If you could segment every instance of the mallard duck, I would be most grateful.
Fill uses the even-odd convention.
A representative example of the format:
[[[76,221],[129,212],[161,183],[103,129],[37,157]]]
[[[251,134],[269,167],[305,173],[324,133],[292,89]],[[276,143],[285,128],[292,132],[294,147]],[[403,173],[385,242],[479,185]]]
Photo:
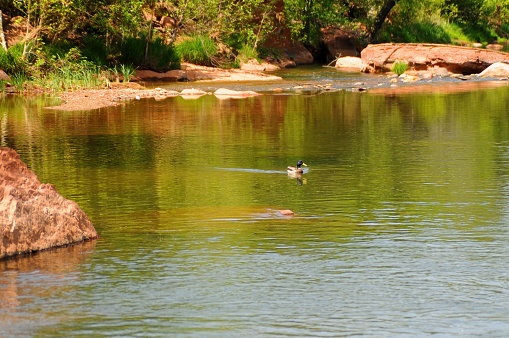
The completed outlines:
[[[287,172],[290,173],[303,173],[303,168],[302,170],[301,166],[308,166],[301,160],[300,159],[297,163],[297,166],[288,166],[287,168]]]

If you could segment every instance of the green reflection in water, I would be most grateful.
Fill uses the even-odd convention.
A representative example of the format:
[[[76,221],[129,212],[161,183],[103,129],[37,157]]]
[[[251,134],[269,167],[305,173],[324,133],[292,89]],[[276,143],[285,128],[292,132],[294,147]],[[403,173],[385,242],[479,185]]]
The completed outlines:
[[[302,215],[349,219],[357,223],[431,223],[440,218],[456,224],[474,218],[487,218],[497,206],[500,176],[505,176],[505,143],[508,139],[507,106],[507,86],[495,89],[451,94],[440,93],[403,95],[363,94],[343,92],[311,96],[270,95],[242,100],[219,100],[210,95],[190,101],[179,97],[162,101],[143,100],[120,107],[86,112],[62,112],[42,109],[49,100],[45,98],[22,99],[15,97],[2,98],[2,145],[14,147],[42,181],[54,183],[64,196],[77,201],[96,222],[99,228],[119,217],[125,222],[134,223],[126,216],[155,217],[161,227],[172,227],[175,222],[238,217],[238,208],[245,217],[268,209],[291,209]],[[302,185],[286,176],[283,168],[303,158],[311,166]],[[228,171],[224,168],[257,169],[261,172]],[[131,225],[139,231],[150,231],[152,226]],[[173,217],[164,217],[169,211]]]
[[[320,334],[342,325],[343,333],[398,332],[412,320],[411,336],[428,332],[430,322],[441,323],[432,329],[447,334],[460,313],[472,313],[480,328],[493,327],[494,318],[506,318],[504,310],[493,310],[494,301],[507,305],[502,286],[507,281],[506,232],[509,131],[509,86],[451,93],[435,90],[408,94],[339,92],[319,95],[269,95],[241,100],[218,100],[210,95],[192,101],[181,98],[136,101],[124,106],[85,112],[59,112],[42,109],[48,98],[3,97],[0,102],[2,120],[1,145],[14,147],[42,182],[52,182],[65,197],[76,200],[92,219],[102,238],[84,253],[65,254],[77,262],[62,261],[65,269],[54,271],[39,266],[58,260],[54,255],[33,264],[50,277],[43,278],[26,263],[5,280],[3,294],[13,307],[6,318],[21,322],[28,311],[35,326],[44,327],[33,315],[43,313],[52,325],[37,332],[42,335],[132,335],[145,333],[194,335],[198,332]],[[285,167],[301,158],[311,166],[300,182],[286,175]],[[63,278],[61,283],[37,286],[37,280],[53,279],[52,274]],[[281,217],[275,209],[292,209],[295,217]],[[484,305],[478,295],[493,292]],[[47,301],[57,295],[60,302]]]

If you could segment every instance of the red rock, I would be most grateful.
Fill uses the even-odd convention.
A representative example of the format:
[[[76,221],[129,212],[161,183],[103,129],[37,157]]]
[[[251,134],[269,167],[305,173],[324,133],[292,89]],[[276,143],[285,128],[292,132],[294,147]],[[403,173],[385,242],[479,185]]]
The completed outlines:
[[[493,64],[479,74],[480,76],[499,77],[508,77],[509,75],[509,64],[500,62]]]
[[[509,54],[501,52],[465,47],[447,45],[431,44],[396,44],[389,43],[385,44],[369,45],[361,52],[363,66],[362,72],[386,72],[391,70],[393,63],[397,60],[404,60],[408,62],[411,69],[418,70],[426,70],[437,67],[442,67],[453,73],[471,74],[478,73],[482,71],[492,64],[498,62],[509,62]]]
[[[497,50],[501,50],[503,49],[503,45],[499,44],[489,44],[485,47],[488,49]]]
[[[61,196],[52,184],[41,184],[36,175],[23,163],[14,149],[0,147],[0,258],[70,244],[89,239],[97,239],[98,235],[91,221],[75,202],[68,200]]]
[[[218,88],[214,93],[214,95],[220,98],[244,98],[261,95],[261,94],[258,93],[253,91],[239,91],[231,90],[223,88]]]
[[[256,59],[253,59],[249,60],[245,63],[241,62],[241,68],[242,70],[251,71],[274,71],[280,69],[280,67],[270,63],[264,62],[261,65]]]
[[[335,66],[337,68],[351,68],[359,70],[362,68],[362,62],[361,58],[357,57],[348,56],[346,57],[342,57],[337,59]]]
[[[0,80],[7,81],[11,81],[11,80],[8,74],[7,74],[2,70],[0,68]]]
[[[189,88],[181,91],[180,95],[187,96],[198,96],[207,95],[208,93],[202,90],[193,88]]]
[[[294,212],[288,209],[284,209],[286,210],[278,210],[278,212],[282,214],[284,216],[293,216],[294,214]]]
[[[160,25],[163,27],[168,27],[172,28],[175,27],[176,23],[174,19],[170,17],[164,16],[162,16],[160,20]]]
[[[157,72],[149,70],[136,70],[135,74],[132,79],[132,81],[139,81],[146,82],[151,81],[174,82],[183,80],[187,79],[186,72],[185,70],[173,70],[162,73]]]

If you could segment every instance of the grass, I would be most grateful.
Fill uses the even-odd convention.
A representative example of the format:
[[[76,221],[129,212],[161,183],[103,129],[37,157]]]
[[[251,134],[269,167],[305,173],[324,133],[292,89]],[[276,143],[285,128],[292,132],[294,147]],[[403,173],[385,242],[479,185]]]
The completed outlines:
[[[238,57],[242,62],[246,62],[252,59],[259,59],[259,55],[256,49],[251,46],[244,44],[239,51],[239,53]]]
[[[206,66],[212,66],[212,60],[211,58],[215,56],[217,52],[217,48],[215,43],[209,37],[203,36],[194,36],[192,37],[188,37],[179,42],[176,46],[177,51],[180,56],[182,60],[195,64]]]
[[[398,75],[398,76],[403,74],[404,73],[405,73],[408,68],[408,64],[406,61],[400,60],[396,60],[393,65],[392,71]]]
[[[21,58],[22,54],[23,46],[20,44],[13,46],[6,51],[2,48],[0,48],[0,69],[4,70],[6,73],[11,74],[25,72],[28,65]]]
[[[25,83],[27,83],[29,79],[25,72],[21,72],[20,73],[16,73],[11,76],[11,83],[14,88],[15,88],[16,92],[20,92],[20,93],[24,91]]]
[[[120,67],[120,73],[122,74],[123,78],[123,82],[130,82],[131,77],[133,76],[135,72],[135,68],[131,65],[127,65],[121,64]]]
[[[61,66],[53,71],[45,73],[33,78],[33,83],[37,86],[56,91],[70,91],[89,88],[97,88],[102,86],[106,82],[107,78],[103,73],[99,67],[89,62],[83,60],[77,63],[64,62]]]
[[[0,80],[0,92],[4,93],[5,91],[6,86],[8,82],[9,81],[4,80]]]
[[[404,26],[394,25],[386,25],[381,33],[381,42],[407,42],[436,43],[450,44],[453,43],[459,44],[472,43],[476,42],[485,45],[492,41],[497,40],[497,34],[493,31],[480,25],[472,25],[460,24],[440,19],[440,20],[415,22]]]

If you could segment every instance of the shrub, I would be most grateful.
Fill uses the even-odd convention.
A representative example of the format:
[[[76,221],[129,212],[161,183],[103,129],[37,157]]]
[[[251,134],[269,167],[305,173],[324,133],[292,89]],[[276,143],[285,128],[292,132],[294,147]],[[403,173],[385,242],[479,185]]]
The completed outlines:
[[[147,58],[145,60],[146,39],[143,35],[138,37],[130,37],[123,40],[119,45],[120,55],[120,60],[122,64],[129,64],[135,67],[146,68],[159,71],[163,71],[180,68],[180,59],[174,48],[164,43],[163,39],[159,38],[154,39],[149,45]]]
[[[97,37],[93,36],[86,36],[83,41],[82,54],[89,61],[93,62],[93,63],[101,66],[105,66],[107,62],[108,51],[105,44],[102,40]]]
[[[404,73],[405,73],[408,68],[408,64],[406,61],[400,60],[396,60],[394,64],[393,65],[393,72],[397,74],[398,76]]]
[[[195,36],[186,38],[179,42],[176,47],[179,54],[182,59],[188,62],[195,64],[207,66],[211,66],[212,62],[211,58],[215,56],[217,52],[217,48],[215,43],[208,37],[200,36]]]
[[[252,47],[247,45],[243,45],[239,51],[239,56],[238,54],[239,59],[243,62],[246,62],[252,59],[258,59],[259,56],[257,51],[256,49]]]
[[[10,74],[25,73],[27,69],[27,64],[21,59],[23,46],[21,45],[14,45],[10,49],[6,51],[2,48],[0,48],[0,69],[4,70],[6,73]]]
[[[416,22],[403,26],[387,26],[382,33],[381,42],[411,42],[434,43],[442,43],[446,44],[451,43],[451,37],[443,26],[433,22],[426,21],[422,22]]]

